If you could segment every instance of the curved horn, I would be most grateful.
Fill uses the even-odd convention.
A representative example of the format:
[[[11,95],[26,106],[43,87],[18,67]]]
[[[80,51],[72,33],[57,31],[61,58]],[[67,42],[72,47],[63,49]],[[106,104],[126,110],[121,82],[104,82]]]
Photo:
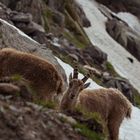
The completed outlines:
[[[82,80],[84,84],[90,76],[88,73],[86,76],[85,75],[83,79]]]
[[[78,68],[79,67],[75,66],[73,74],[73,79],[77,79],[78,77]]]

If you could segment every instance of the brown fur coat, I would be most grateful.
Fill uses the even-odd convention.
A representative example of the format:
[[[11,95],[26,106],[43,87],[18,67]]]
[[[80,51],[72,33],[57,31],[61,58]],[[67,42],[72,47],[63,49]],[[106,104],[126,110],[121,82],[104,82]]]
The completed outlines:
[[[128,118],[130,118],[132,109],[132,105],[131,104],[128,100],[120,91],[116,89],[110,88],[108,89],[105,88],[101,89],[94,89],[92,90],[86,89],[80,92],[79,98],[79,102],[78,104],[87,111],[90,112],[96,112],[100,114],[103,119],[107,124],[107,127],[109,131],[110,136],[109,140],[118,140],[119,129],[120,125],[125,117]]]
[[[17,74],[30,81],[31,83],[32,88],[33,86],[34,91],[36,91],[40,98],[45,99],[52,99],[56,93],[57,94],[62,93],[62,79],[60,75],[58,73],[54,66],[47,61],[37,56],[31,54],[18,51],[11,48],[5,48],[1,50],[0,51],[0,77],[17,75]]]

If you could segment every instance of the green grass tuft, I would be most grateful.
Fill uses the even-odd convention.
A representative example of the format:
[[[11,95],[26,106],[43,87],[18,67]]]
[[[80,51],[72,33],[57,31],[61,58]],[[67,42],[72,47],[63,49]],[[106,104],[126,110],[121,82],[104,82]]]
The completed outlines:
[[[87,119],[92,119],[97,121],[98,123],[103,124],[104,123],[102,117],[101,119],[101,115],[99,113],[95,112],[89,112],[84,109],[79,105],[80,106],[78,106],[74,109],[78,112],[81,112],[82,113],[84,118]]]
[[[109,73],[110,73],[114,76],[119,76],[115,70],[113,66],[110,62],[106,62],[106,68]]]
[[[140,95],[138,94],[134,94],[134,100],[136,104],[136,106],[140,108]]]
[[[72,33],[65,31],[63,34],[69,41],[73,43],[76,47],[81,48],[85,48],[86,45],[85,45],[76,38],[75,35],[72,34]]]
[[[33,101],[35,102],[35,103],[44,107],[51,109],[55,109],[56,107],[56,103],[52,101],[45,101],[40,99],[40,100]]]
[[[15,74],[11,76],[11,79],[14,81],[19,81],[23,79],[23,77],[22,76],[18,74]]]
[[[103,140],[104,139],[102,135],[103,134],[98,134],[95,132],[89,129],[86,125],[78,123],[72,126],[75,128],[73,129],[78,130],[78,132],[82,135],[86,137],[90,140]]]

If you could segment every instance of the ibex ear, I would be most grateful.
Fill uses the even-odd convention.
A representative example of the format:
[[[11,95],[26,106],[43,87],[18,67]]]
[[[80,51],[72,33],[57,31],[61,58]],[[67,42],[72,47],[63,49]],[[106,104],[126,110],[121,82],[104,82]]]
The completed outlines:
[[[73,80],[72,79],[72,73],[70,73],[69,77],[69,81]]]
[[[88,83],[84,84],[84,89],[88,87],[89,87],[90,83],[89,81]]]

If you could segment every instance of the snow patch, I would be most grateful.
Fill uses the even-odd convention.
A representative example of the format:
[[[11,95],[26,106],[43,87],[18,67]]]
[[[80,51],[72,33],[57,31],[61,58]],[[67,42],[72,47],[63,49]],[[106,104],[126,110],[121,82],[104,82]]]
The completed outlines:
[[[136,89],[140,92],[140,62],[139,62],[128,52],[119,44],[114,40],[110,37],[110,35],[106,32],[105,27],[106,17],[98,10],[98,6],[96,2],[93,0],[77,0],[77,1],[82,7],[91,23],[91,27],[89,28],[85,28],[85,32],[86,32],[89,38],[93,44],[94,45],[100,48],[100,49],[108,54],[108,59],[112,64],[118,73],[122,76],[127,78]],[[132,107],[132,118],[129,120],[125,119],[121,125],[120,130],[120,134],[119,136],[120,140],[139,140],[140,130],[140,111],[138,108],[134,107]],[[128,59],[128,57],[133,59],[134,61],[132,64]]]
[[[65,71],[67,78],[68,80],[69,78],[70,73],[74,72],[73,71],[73,68],[69,65],[63,62],[63,61],[56,57],[56,58],[58,62],[63,68]],[[90,78],[86,81],[89,82],[90,82],[90,86],[87,88],[92,89],[104,88],[102,87],[97,84],[91,79]],[[79,73],[78,78],[81,79],[84,77],[81,73]]]
[[[84,28],[87,34],[93,45],[97,46],[98,47],[103,51],[108,54],[108,59],[114,67],[117,72],[122,76],[128,79],[133,86],[140,92],[140,62],[128,52],[109,35],[106,31],[105,27],[105,23],[107,20],[107,18],[100,12],[98,8],[98,4],[93,0],[77,0],[77,1],[82,7],[91,23],[91,27],[87,28]],[[128,59],[128,58],[132,58],[134,61],[132,64]]]
[[[129,27],[130,27],[136,32],[140,35],[140,22],[137,17],[130,13],[126,12],[119,12],[119,13],[115,15],[118,17],[129,25]]]
[[[119,136],[120,140],[138,140],[140,139],[139,135],[140,137],[140,126],[139,128],[140,124],[140,109],[137,108],[133,106],[132,109],[132,114],[131,119],[124,119],[124,120],[120,128],[120,132]]]

